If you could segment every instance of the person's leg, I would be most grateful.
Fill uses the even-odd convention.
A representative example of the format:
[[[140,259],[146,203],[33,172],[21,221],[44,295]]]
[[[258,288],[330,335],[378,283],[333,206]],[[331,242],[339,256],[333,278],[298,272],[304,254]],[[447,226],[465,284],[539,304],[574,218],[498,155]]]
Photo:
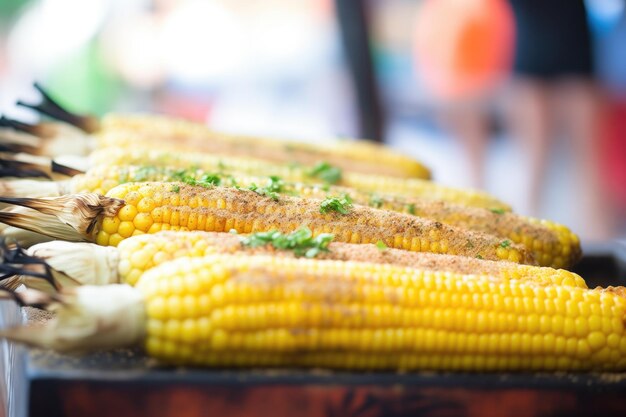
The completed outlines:
[[[572,150],[572,157],[576,168],[572,174],[572,181],[575,181],[578,198],[576,199],[581,220],[581,229],[579,233],[585,238],[593,240],[601,240],[609,238],[612,233],[612,211],[606,195],[606,188],[602,185],[600,170],[600,141],[602,137],[600,116],[602,103],[600,93],[592,81],[580,78],[561,81],[555,91],[557,95],[560,121]]]
[[[460,143],[463,153],[467,159],[469,175],[469,186],[476,188],[483,188],[484,184],[485,166],[485,162],[489,136],[489,121],[483,105],[478,102],[467,102],[469,103],[455,104],[451,105],[442,110],[441,117],[447,128],[451,133]]]
[[[545,175],[551,139],[552,115],[550,104],[550,87],[543,82],[520,78],[513,82],[510,91],[507,107],[507,117],[509,129],[514,139],[518,142],[523,154],[527,159],[523,169],[528,173],[528,185],[525,213],[530,215],[537,216],[540,209],[541,197]]]

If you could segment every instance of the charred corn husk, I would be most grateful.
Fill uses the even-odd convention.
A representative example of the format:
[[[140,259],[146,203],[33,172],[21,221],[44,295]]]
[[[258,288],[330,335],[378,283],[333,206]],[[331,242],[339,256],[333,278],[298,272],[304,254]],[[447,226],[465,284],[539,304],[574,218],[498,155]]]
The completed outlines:
[[[516,281],[498,282],[487,276],[434,272],[391,265],[268,257],[215,255],[202,258],[182,258],[151,269],[142,276],[135,288],[128,286],[82,287],[51,297],[30,290],[13,296],[23,303],[48,304],[57,311],[56,320],[42,328],[17,328],[1,331],[0,335],[16,341],[68,351],[142,345],[148,354],[165,363],[218,367],[249,366],[276,367],[318,367],[372,370],[461,370],[465,371],[588,370],[622,370],[626,368],[626,337],[623,320],[626,314],[624,289],[593,290]]]
[[[297,256],[293,249],[277,249],[269,243],[254,248],[246,244],[248,238],[228,233],[190,232],[165,232],[135,236],[122,241],[117,248],[86,243],[55,241],[36,245],[25,251],[18,249],[6,249],[5,260],[0,266],[0,272],[12,272],[17,274],[0,283],[5,288],[14,289],[23,284],[30,288],[51,291],[57,288],[80,285],[99,285],[119,283],[134,285],[146,271],[165,262],[186,256],[200,257],[218,253],[254,255]],[[567,271],[523,265],[506,262],[497,262],[457,256],[412,252],[389,248],[382,250],[371,244],[356,245],[347,243],[334,242],[329,244],[326,250],[315,253],[315,259],[368,262],[379,264],[391,264],[432,271],[443,271],[464,274],[484,274],[503,280],[518,280],[557,285],[586,287],[584,280],[576,274]],[[48,271],[47,281],[39,278]],[[304,231],[300,230],[291,234],[292,238]],[[38,273],[34,279],[28,275],[33,272]]]
[[[154,233],[163,230],[193,230],[227,232],[233,229],[240,233],[247,233],[274,230],[291,232],[303,226],[309,227],[316,236],[322,233],[333,233],[337,242],[374,243],[381,241],[389,247],[421,252],[444,253],[477,257],[493,260],[508,260],[520,263],[535,264],[534,258],[522,246],[488,235],[457,228],[434,221],[404,214],[361,206],[355,206],[349,210],[324,212],[325,201],[284,196],[274,199],[250,190],[214,186],[207,188],[178,183],[127,183],[110,190],[106,197],[95,194],[78,194],[46,199],[20,199],[0,198],[0,202],[16,204],[56,216],[61,222],[74,228],[76,233],[54,236],[68,240],[91,240],[101,245],[117,246],[124,239],[137,234]],[[7,224],[46,234],[47,224],[43,222],[24,222],[14,219],[0,220]]]

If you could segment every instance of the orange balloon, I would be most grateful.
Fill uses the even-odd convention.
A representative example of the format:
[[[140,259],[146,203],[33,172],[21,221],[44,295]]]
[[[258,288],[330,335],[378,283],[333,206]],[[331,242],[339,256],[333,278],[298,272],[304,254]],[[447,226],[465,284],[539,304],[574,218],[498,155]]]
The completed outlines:
[[[509,5],[503,0],[424,0],[418,11],[416,22],[415,53],[415,63],[419,74],[427,87],[435,97],[445,100],[457,100],[483,95],[499,84],[510,71],[514,36],[514,18]]]

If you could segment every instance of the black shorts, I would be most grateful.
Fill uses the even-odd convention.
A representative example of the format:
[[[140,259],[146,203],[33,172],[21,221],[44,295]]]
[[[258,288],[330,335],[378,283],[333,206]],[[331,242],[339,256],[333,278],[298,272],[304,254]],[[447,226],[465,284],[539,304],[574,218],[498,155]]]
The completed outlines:
[[[593,55],[591,35],[585,6],[583,0],[509,0],[514,13],[516,26],[516,36],[514,58],[514,72],[519,75],[541,79],[551,79],[569,76],[578,76],[589,77],[593,76]]]

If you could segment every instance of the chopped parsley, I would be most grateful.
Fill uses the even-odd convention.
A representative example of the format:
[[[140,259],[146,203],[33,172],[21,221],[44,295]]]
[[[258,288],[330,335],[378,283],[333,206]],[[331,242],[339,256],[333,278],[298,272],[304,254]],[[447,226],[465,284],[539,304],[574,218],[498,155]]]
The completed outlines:
[[[229,185],[233,187],[238,187],[238,184],[234,176],[230,175],[228,177]]]
[[[383,204],[383,199],[379,196],[375,194],[374,194],[370,197],[369,204],[370,206],[376,208],[381,208]]]
[[[340,168],[331,165],[327,162],[319,162],[312,168],[307,171],[306,174],[311,177],[319,178],[326,183],[331,184],[335,184],[341,180],[342,176],[342,172]]]
[[[264,187],[260,187],[253,183],[248,187],[248,189],[255,192],[260,195],[263,195],[269,197],[274,201],[278,201],[279,197],[279,192],[283,191],[284,182],[280,178],[276,176],[270,176],[268,184]]]
[[[505,248],[509,247],[510,245],[511,247],[511,242],[509,240],[505,240],[500,243],[500,247]]]
[[[221,179],[218,175],[212,174],[204,174],[198,179],[196,179],[192,176],[186,175],[181,178],[180,177],[180,181],[193,186],[199,186],[207,188],[220,185],[221,183]]]
[[[328,246],[334,237],[332,234],[323,233],[314,238],[310,228],[304,227],[298,230],[288,234],[284,234],[278,231],[261,232],[252,234],[241,239],[243,246],[254,247],[258,247],[270,244],[275,248],[281,250],[292,250],[296,256],[304,256],[308,258],[314,258],[319,254],[325,252],[329,252]]]
[[[478,259],[482,259],[480,260],[484,259],[480,254],[475,257]]]
[[[122,167],[120,170],[118,178],[118,182],[121,184],[129,182],[129,172],[128,167]]]
[[[176,184],[172,185],[172,186],[170,190],[172,192],[179,193],[180,191],[180,186]]]
[[[505,210],[501,208],[490,208],[489,210],[494,213],[497,214],[504,214],[505,212]]]
[[[173,180],[182,181],[187,177],[192,177],[189,174],[190,171],[185,169],[181,169],[171,172],[170,177]]]
[[[412,215],[415,215],[416,213],[415,204],[412,203],[407,205],[407,212]]]
[[[352,201],[350,197],[345,193],[343,197],[329,197],[322,201],[320,205],[320,213],[325,214],[331,211],[335,211],[342,214],[348,214],[352,206]]]
[[[135,182],[143,182],[156,179],[155,178],[158,173],[158,169],[153,166],[140,166],[135,172],[132,179]]]
[[[388,247],[382,240],[378,240],[376,243],[376,246],[379,251],[383,251],[387,249],[388,249]]]

